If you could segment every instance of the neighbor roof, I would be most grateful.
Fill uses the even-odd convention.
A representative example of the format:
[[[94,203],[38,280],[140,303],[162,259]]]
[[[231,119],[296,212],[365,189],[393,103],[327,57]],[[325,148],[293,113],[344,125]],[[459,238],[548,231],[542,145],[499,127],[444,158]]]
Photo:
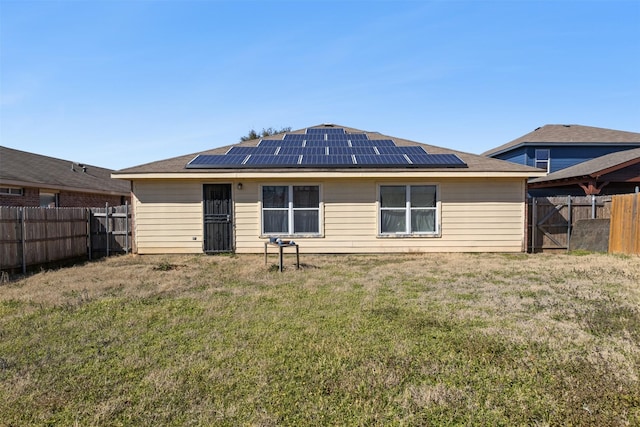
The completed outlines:
[[[611,144],[620,145],[624,145],[628,144],[632,146],[640,145],[640,133],[631,132],[579,125],[572,125],[549,124],[537,128],[533,131],[512,141],[493,149],[487,151],[482,154],[484,156],[491,156],[499,154],[521,146],[534,144],[557,145],[575,144],[578,145],[606,145]]]
[[[552,173],[544,177],[532,179],[528,182],[531,184],[538,184],[584,177],[596,178],[605,174],[636,164],[640,163],[640,148],[611,153],[600,157],[598,157]]]
[[[440,155],[444,154],[455,155],[466,164],[466,168],[428,167],[414,167],[411,171],[433,171],[466,173],[483,172],[500,172],[522,174],[526,176],[539,176],[544,173],[539,169],[513,163],[417,142],[373,132],[331,124],[324,124],[289,132],[285,134],[305,134],[310,129],[318,130],[323,129],[343,129],[348,133],[364,134],[368,140],[392,140],[398,147],[415,146],[421,147],[430,155],[435,154]],[[201,174],[205,172],[221,173],[220,167],[208,169],[198,168],[188,168],[187,164],[200,155],[222,155],[226,153],[233,147],[257,147],[263,139],[255,139],[214,149],[136,166],[114,172],[113,176],[117,178],[133,178],[146,174],[156,175],[161,174],[179,174],[187,176],[191,174]],[[353,168],[342,168],[336,167],[326,168],[316,164],[309,167],[299,167],[298,170],[311,171],[338,171],[353,172]],[[380,167],[372,166],[357,171],[378,171],[382,169],[390,172],[405,169],[401,167],[388,167],[391,165],[382,165]],[[252,169],[244,168],[229,168],[228,170],[245,173],[264,171],[264,167]],[[285,133],[263,138],[269,140],[284,139]],[[278,172],[278,169],[270,168],[268,172]],[[290,167],[281,170],[291,171]]]
[[[111,178],[112,170],[95,166],[75,163],[71,161],[59,159],[22,151],[0,146],[0,183],[8,185],[30,186],[53,189],[64,189],[72,191],[118,195],[129,195],[130,191],[129,183]]]

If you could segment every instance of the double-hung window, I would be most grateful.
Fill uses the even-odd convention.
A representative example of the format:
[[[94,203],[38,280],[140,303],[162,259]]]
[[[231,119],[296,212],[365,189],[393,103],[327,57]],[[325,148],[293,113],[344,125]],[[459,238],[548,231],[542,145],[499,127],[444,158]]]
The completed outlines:
[[[435,185],[380,185],[379,190],[379,201],[380,235],[432,235],[438,233],[437,189]]]
[[[320,233],[320,191],[319,186],[308,185],[302,186],[292,185],[288,186],[262,186],[262,230],[265,235],[273,234],[282,235],[311,235]]]
[[[550,172],[550,156],[549,149],[535,149],[535,167],[546,170],[548,172]]]

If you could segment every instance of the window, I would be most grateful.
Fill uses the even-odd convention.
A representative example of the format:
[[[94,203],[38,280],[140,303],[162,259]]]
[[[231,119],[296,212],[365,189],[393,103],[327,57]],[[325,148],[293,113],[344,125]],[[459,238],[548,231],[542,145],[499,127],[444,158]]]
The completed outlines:
[[[262,186],[262,214],[263,234],[278,234],[289,235],[320,234],[320,195],[319,186]]]
[[[0,194],[3,195],[10,195],[21,196],[25,193],[24,192],[23,188],[9,187],[0,187]]]
[[[535,167],[538,168],[543,169],[549,172],[550,160],[550,154],[548,149],[535,149]]]
[[[40,207],[58,207],[58,194],[54,193],[40,192],[39,196],[40,198]]]
[[[430,185],[385,185],[380,187],[379,201],[380,205],[380,235],[392,235],[403,234],[407,235],[424,234],[434,234],[438,232],[436,186]]]

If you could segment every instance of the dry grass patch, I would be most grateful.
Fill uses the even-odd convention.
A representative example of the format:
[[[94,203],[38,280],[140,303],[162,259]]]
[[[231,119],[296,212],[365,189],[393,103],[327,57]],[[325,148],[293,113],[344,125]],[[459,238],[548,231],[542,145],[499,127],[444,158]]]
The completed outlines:
[[[440,424],[511,425],[640,425],[640,258],[597,255],[408,254],[325,256],[302,255],[303,268],[297,271],[290,264],[282,274],[265,264],[262,256],[125,256],[37,274],[0,286],[0,412],[6,425],[333,425],[411,425]]]

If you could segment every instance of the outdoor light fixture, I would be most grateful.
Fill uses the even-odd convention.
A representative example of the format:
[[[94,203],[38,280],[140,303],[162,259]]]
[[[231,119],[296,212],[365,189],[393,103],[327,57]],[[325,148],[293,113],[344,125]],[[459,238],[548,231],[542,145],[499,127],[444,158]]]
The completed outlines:
[[[237,185],[237,189],[240,190],[242,190],[243,186],[243,185],[242,183],[238,183]]]

